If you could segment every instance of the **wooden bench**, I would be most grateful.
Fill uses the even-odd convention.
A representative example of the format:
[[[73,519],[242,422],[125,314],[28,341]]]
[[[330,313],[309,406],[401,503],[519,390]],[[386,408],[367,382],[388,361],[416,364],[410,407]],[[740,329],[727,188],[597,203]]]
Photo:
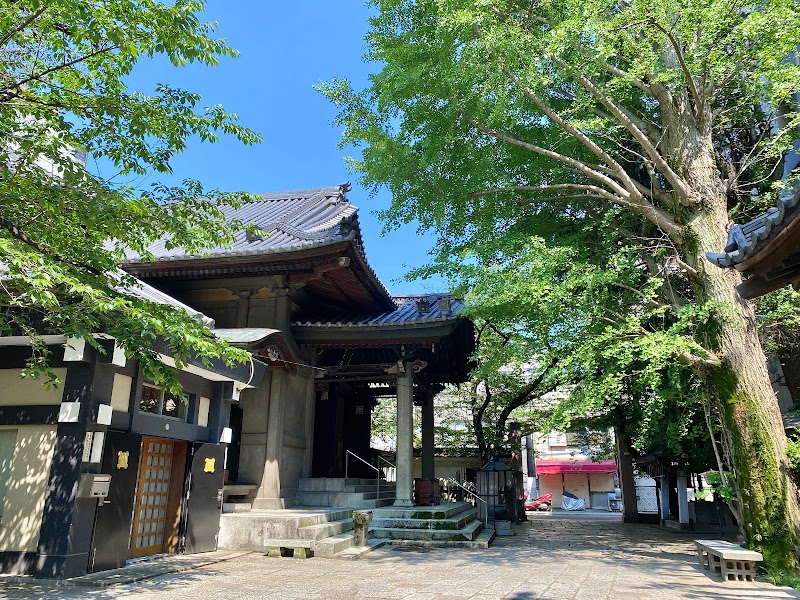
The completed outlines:
[[[745,549],[737,545],[721,540],[695,540],[699,560],[701,567],[714,571],[719,571],[724,582],[735,581],[754,581],[756,574],[756,565],[763,560],[762,554],[757,552]]]

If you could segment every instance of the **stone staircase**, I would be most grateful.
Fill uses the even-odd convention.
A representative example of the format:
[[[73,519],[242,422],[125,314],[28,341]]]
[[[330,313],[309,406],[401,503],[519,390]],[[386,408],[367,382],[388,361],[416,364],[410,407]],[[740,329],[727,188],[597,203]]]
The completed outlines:
[[[263,551],[271,556],[355,558],[385,544],[405,546],[488,548],[495,535],[494,531],[485,531],[482,522],[477,519],[477,509],[468,502],[453,502],[427,507],[400,508],[392,506],[395,496],[395,485],[382,482],[379,495],[375,479],[309,478],[300,480],[299,500],[302,508],[273,510],[238,510],[238,502],[228,506],[220,520],[219,549]],[[368,546],[354,547],[352,513],[353,509],[372,510],[373,518],[369,528]]]
[[[349,478],[301,478],[299,484],[299,496],[300,506],[307,507],[347,507],[353,509],[372,509],[392,505],[395,498],[395,484],[381,481],[379,493],[376,479]]]
[[[494,531],[484,531],[483,523],[477,520],[477,509],[468,502],[453,502],[430,507],[398,508],[381,508],[373,511],[373,518],[369,531],[378,540],[386,540],[388,544],[414,546],[488,548],[494,536]]]
[[[353,530],[352,511],[347,509],[325,510],[282,509],[280,510],[253,510],[246,512],[237,512],[222,514],[220,522],[219,549],[248,550],[264,552],[275,547],[288,549],[303,548],[314,552],[321,541],[334,540],[326,543],[332,553],[349,547],[343,542],[336,546],[337,536],[348,536],[347,532]],[[350,538],[352,546],[352,534],[348,534]]]

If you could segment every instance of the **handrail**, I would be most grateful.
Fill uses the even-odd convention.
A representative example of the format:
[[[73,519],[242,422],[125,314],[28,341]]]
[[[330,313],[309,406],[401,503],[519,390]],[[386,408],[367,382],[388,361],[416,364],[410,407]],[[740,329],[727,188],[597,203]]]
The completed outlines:
[[[455,484],[463,490],[468,494],[475,497],[478,500],[488,505],[487,501],[482,498],[474,492],[470,490],[463,485],[455,479],[449,478],[444,481]]]
[[[346,450],[346,465],[345,476],[347,479],[349,468],[349,455],[353,456],[369,467],[376,471],[380,472],[380,470],[373,465],[362,458],[356,454],[349,450]]]
[[[380,498],[380,478],[381,470],[365,460],[361,457],[349,450],[346,450],[345,459],[346,457],[345,477],[347,480],[349,473],[349,456],[352,455],[363,463],[371,468],[377,472],[376,480],[377,484],[376,493],[376,506]]]

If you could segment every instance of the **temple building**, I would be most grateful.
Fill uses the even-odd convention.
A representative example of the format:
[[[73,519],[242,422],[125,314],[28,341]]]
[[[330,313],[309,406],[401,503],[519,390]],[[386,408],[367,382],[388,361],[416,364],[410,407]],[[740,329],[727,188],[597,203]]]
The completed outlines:
[[[422,476],[434,479],[433,397],[445,385],[467,379],[475,339],[472,323],[460,315],[461,302],[446,294],[392,297],[367,262],[357,208],[347,200],[348,185],[263,195],[237,209],[227,208],[226,217],[257,226],[263,236],[239,232],[231,248],[211,248],[202,256],[185,255],[162,240],[148,248],[157,259],[148,263],[132,253],[120,266],[143,283],[133,292],[192,311],[224,339],[251,352],[254,360],[244,365],[189,363],[179,374],[188,403],[161,390],[100,331],[96,336],[108,351],[103,355],[82,343],[59,336],[47,337],[62,386],[55,390],[18,377],[31,350],[27,337],[0,338],[0,473],[0,562],[3,571],[58,579],[123,566],[129,559],[164,553],[209,551],[219,546],[222,503],[235,507],[233,517],[303,506],[344,507],[355,493],[370,506],[412,507],[413,406],[422,406]],[[345,490],[349,480],[380,484],[381,460],[370,450],[370,414],[375,404],[388,395],[397,398],[396,484],[368,496],[361,490]],[[230,525],[241,535],[259,537],[254,520]],[[165,348],[156,348],[166,365],[175,366]],[[332,481],[342,486],[341,496],[324,487]]]

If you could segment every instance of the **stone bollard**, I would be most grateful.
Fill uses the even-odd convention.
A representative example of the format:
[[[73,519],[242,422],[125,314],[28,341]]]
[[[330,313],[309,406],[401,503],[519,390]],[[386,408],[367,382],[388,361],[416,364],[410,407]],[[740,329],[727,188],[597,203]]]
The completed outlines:
[[[373,515],[372,511],[362,510],[357,510],[352,512],[352,517],[354,525],[354,545],[357,547],[362,547],[367,545],[369,523],[372,521]]]

